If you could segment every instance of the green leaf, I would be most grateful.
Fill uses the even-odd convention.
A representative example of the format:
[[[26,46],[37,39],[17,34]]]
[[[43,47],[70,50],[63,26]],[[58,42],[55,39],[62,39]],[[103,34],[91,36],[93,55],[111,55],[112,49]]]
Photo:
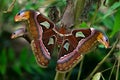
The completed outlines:
[[[15,62],[12,67],[14,71],[20,75],[22,75],[21,65],[19,61],[15,61]]]
[[[7,51],[9,52],[8,54],[8,58],[12,63],[15,59],[15,55],[14,52],[12,48],[11,48]]]
[[[110,13],[113,13],[115,9],[118,9],[116,8],[120,7],[120,2],[117,2],[115,3],[109,8],[107,12],[103,17],[103,19],[104,19],[110,15],[112,14]]]
[[[23,66],[26,65],[26,62],[27,64],[29,59],[28,58],[28,53],[27,49],[24,48],[21,52],[20,59],[20,61]]]
[[[3,76],[6,72],[7,66],[7,60],[6,53],[6,49],[3,49],[1,54],[0,55],[0,72]]]
[[[80,24],[80,28],[84,28],[88,27],[87,23],[83,22]]]
[[[28,49],[24,48],[21,53],[20,58],[21,66],[27,71],[31,73],[32,73],[32,71],[29,60],[31,58],[30,55],[28,60]]]
[[[101,73],[100,72],[96,73],[93,77],[92,80],[100,80],[101,76]]]
[[[118,31],[120,30],[120,8],[115,15],[115,20],[113,30],[111,34],[111,37]]]
[[[102,22],[107,28],[112,29],[113,25],[114,25],[113,20],[111,17],[108,17],[103,20],[102,21]]]
[[[42,67],[41,69],[39,65],[37,65],[37,63],[33,65],[31,65],[33,70],[42,75],[46,74],[45,71],[43,71]]]
[[[101,44],[97,45],[101,48],[105,48],[105,46]]]

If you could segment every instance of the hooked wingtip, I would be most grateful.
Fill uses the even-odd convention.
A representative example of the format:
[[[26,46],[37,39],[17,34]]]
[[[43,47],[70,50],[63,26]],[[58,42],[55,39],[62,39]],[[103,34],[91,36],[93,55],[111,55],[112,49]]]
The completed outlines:
[[[109,48],[109,42],[105,42],[105,48]]]
[[[17,22],[18,20],[17,14],[14,18],[14,21]]]
[[[105,36],[107,35],[102,32],[99,32],[99,34],[97,38],[97,40],[105,46],[105,48],[109,48],[109,40],[107,36]]]
[[[16,38],[15,37],[12,33],[11,38],[12,39]]]

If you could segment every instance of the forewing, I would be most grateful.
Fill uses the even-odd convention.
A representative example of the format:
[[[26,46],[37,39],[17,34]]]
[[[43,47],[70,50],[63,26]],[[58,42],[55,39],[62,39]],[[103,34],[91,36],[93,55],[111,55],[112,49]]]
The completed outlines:
[[[60,50],[59,55],[59,57],[57,63],[57,68],[56,66],[57,71],[64,72],[66,72],[70,70],[76,65],[77,65],[82,58],[82,54],[79,52],[78,47],[80,47],[80,41],[84,39],[85,39],[91,35],[91,33],[90,29],[80,29],[78,30],[73,30],[71,35],[67,36],[65,36],[65,38]]]
[[[53,51],[54,46],[56,42],[54,41],[56,41],[55,38],[56,40],[55,36],[55,32],[53,31],[54,25],[55,24],[51,22],[51,21],[41,14],[40,13],[37,17],[37,21],[39,26],[38,28],[38,32],[40,35],[39,39],[36,40],[35,38],[34,41],[30,44],[32,44],[33,51],[35,55],[36,59],[38,63],[41,67],[47,67],[49,63],[50,58],[51,60],[51,55]],[[41,29],[42,27],[42,31]]]
[[[56,34],[53,29],[54,29],[55,25],[52,21],[43,15],[41,14],[40,13],[37,17],[37,20],[39,24],[42,28],[43,32],[42,30],[42,38],[43,44],[44,44],[46,49],[47,49],[50,54],[52,54],[54,46],[55,46],[56,40],[56,36],[55,38]]]

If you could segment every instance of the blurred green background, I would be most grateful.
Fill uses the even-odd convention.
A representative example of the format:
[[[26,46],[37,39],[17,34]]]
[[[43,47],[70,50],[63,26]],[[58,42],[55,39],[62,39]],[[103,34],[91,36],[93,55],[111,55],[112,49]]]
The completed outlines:
[[[29,44],[26,40],[22,38],[18,38],[13,40],[10,38],[13,31],[19,27],[25,26],[24,25],[24,24],[14,22],[14,17],[16,13],[23,9],[30,9],[39,10],[45,15],[49,14],[49,8],[52,6],[57,6],[60,10],[62,13],[66,4],[66,0],[17,0],[12,11],[7,13],[3,12],[8,9],[8,8],[11,4],[13,0],[0,0],[0,80],[54,80],[55,74],[56,74],[54,60],[51,61],[48,68],[44,69],[39,67],[36,62],[34,56],[32,52]],[[116,39],[120,39],[119,37],[120,23],[120,1],[118,0],[106,0],[105,5],[104,4],[100,5],[100,7],[98,11],[96,11],[97,4],[95,2],[94,5],[90,6],[91,9],[88,11],[86,15],[88,15],[87,21],[83,21],[80,25],[80,27],[84,28],[90,24],[92,23],[92,27],[94,27],[102,30],[106,33],[110,40],[110,46],[112,46]],[[115,80],[117,74],[118,72],[118,80],[120,80],[119,63],[120,65],[120,46],[119,42],[114,50],[107,60],[104,63],[97,71],[97,72],[101,72],[102,76],[107,80]],[[106,49],[101,45],[96,47],[93,51],[86,55],[85,56],[82,67],[82,71],[81,75],[80,80],[82,80],[88,76],[97,64],[99,62],[100,62],[111,49],[112,48]],[[79,70],[79,65],[81,64],[78,64],[73,70],[70,77],[69,76],[69,80],[77,80],[77,78]],[[81,19],[85,17],[81,16]],[[110,77],[110,73],[112,74]],[[103,78],[99,79],[103,80]],[[115,68],[114,66],[115,63]]]

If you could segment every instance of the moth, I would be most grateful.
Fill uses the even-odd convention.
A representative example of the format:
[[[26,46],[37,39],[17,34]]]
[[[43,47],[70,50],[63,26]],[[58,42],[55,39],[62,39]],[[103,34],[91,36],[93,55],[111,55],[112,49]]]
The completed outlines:
[[[23,33],[22,34],[24,35],[27,31],[27,35],[30,35],[31,39],[31,42],[30,42],[33,52],[35,55],[36,59],[38,63],[41,67],[47,67],[51,58],[52,53],[55,46],[56,45],[60,47],[59,52],[55,54],[58,54],[58,58],[56,68],[57,71],[62,72],[67,72],[78,64],[82,58],[84,54],[88,52],[95,44],[99,42],[102,43],[107,49],[109,46],[109,41],[107,36],[102,32],[93,28],[80,29],[72,30],[67,30],[66,28],[62,27],[58,28],[52,21],[40,13],[36,11],[32,10],[23,10],[16,14],[15,19],[16,22],[21,21],[26,21],[28,22],[28,26],[25,27],[26,31],[26,32],[20,30],[21,32],[22,33],[17,34],[13,34],[19,37],[19,34]]]

